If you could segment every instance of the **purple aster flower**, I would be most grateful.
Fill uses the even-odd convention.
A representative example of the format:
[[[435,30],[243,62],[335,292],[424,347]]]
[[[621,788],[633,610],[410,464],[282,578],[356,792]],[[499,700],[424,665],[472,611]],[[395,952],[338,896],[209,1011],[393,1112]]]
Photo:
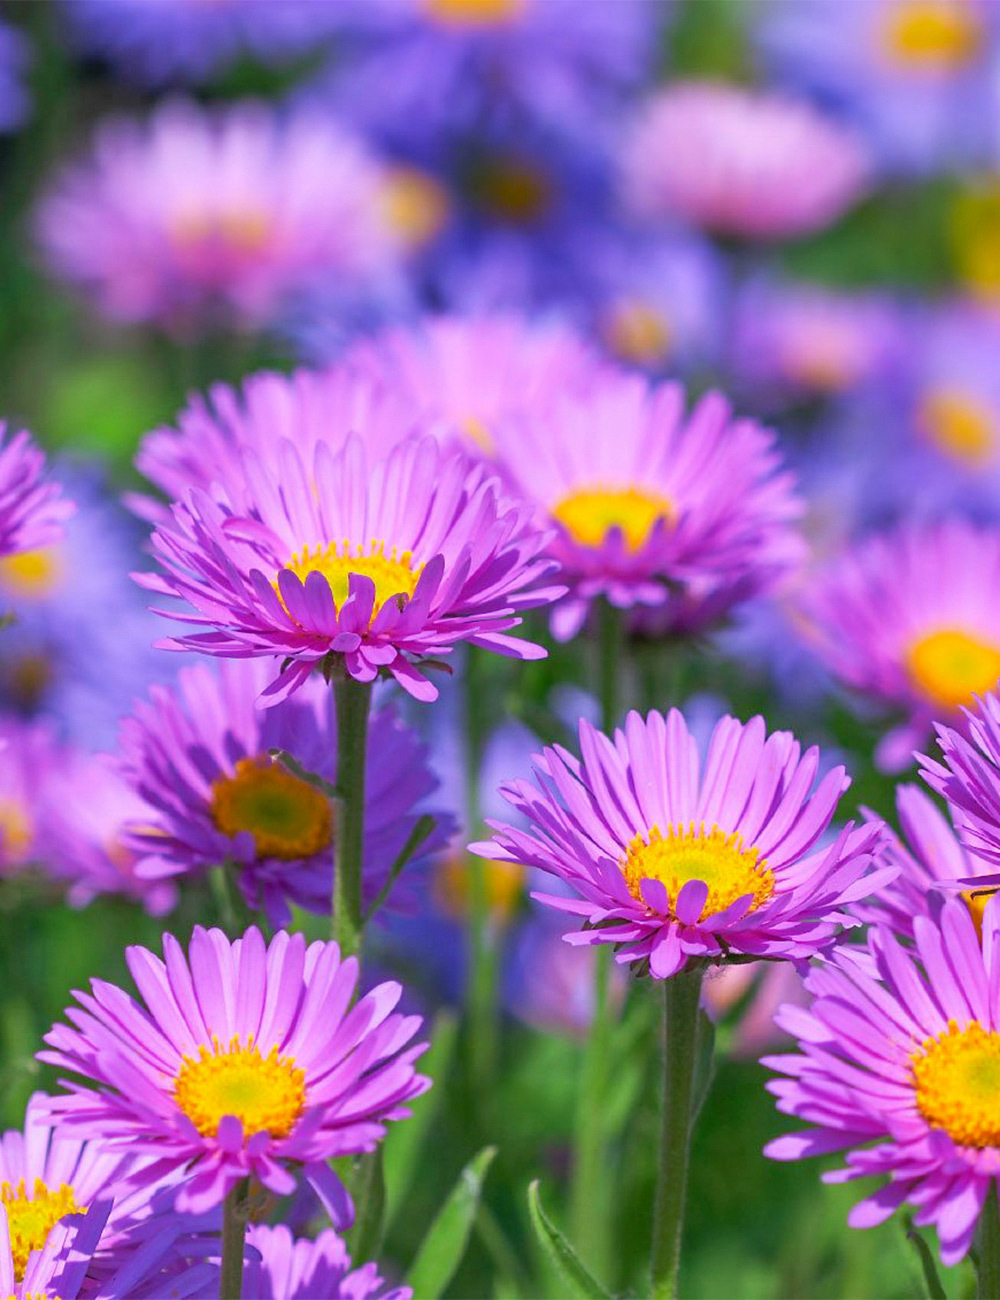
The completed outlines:
[[[690,958],[723,960],[730,955],[806,960],[832,942],[841,926],[856,924],[844,909],[892,876],[889,869],[869,870],[880,833],[877,825],[846,826],[823,848],[817,847],[850,780],[841,766],[828,773],[811,793],[821,757],[815,746],[805,753],[789,732],[768,733],[760,716],[745,724],[726,716],[714,728],[703,765],[682,713],[673,709],[668,716],[631,714],[612,740],[582,720],[579,731],[582,762],[560,747],[546,748],[535,760],[536,782],[521,780],[505,784],[500,792],[528,823],[527,830],[491,821],[495,839],[471,847],[485,856],[523,863],[550,873],[570,887],[574,896],[539,894],[540,900],[589,924],[564,936],[573,944],[612,943],[619,947],[618,961],[646,963],[653,978],[666,978],[681,970]]]
[[[354,1268],[343,1241],[333,1229],[326,1229],[313,1240],[295,1239],[287,1226],[251,1225],[247,1233],[247,1244],[259,1254],[259,1260],[249,1260],[245,1268],[243,1294],[246,1300],[307,1300],[321,1296],[331,1300],[412,1300],[411,1288],[387,1286],[373,1262]]]
[[[624,178],[626,201],[637,214],[650,220],[673,218],[721,234],[761,240],[792,238],[825,228],[862,197],[871,182],[870,160],[864,143],[852,131],[802,102],[713,82],[677,82],[653,96],[636,117],[626,148]]]
[[[718,618],[736,603],[773,586],[803,557],[802,544],[793,525],[802,510],[788,474],[783,472],[772,434],[748,420],[733,419],[728,403],[716,392],[703,398],[685,419],[683,389],[677,384],[650,385],[638,375],[609,371],[587,391],[553,398],[532,415],[505,424],[497,435],[498,466],[536,511],[539,526],[558,529],[548,549],[559,564],[570,593],[553,612],[553,633],[562,641],[578,633],[592,601],[602,595],[619,608],[647,606],[662,614],[672,630],[690,629]]]
[[[922,775],[929,785],[945,797],[955,812],[959,834],[971,858],[980,857],[1000,866],[1000,698],[994,690],[975,701],[975,707],[963,709],[959,719],[960,727],[937,724],[936,733],[945,760],[942,764],[925,755],[918,755]],[[982,875],[980,871],[966,871],[965,875]]]
[[[23,86],[23,75],[30,60],[27,44],[20,32],[6,23],[0,21],[0,131],[8,131],[19,126],[26,116],[29,105],[29,98]]]
[[[51,726],[45,721],[25,722],[19,719],[0,716],[0,876],[15,874],[39,859],[41,843],[41,813],[48,783],[65,765],[67,756],[57,743]]]
[[[536,585],[550,576],[554,564],[540,556],[547,538],[532,527],[529,508],[503,497],[499,481],[460,452],[443,449],[433,438],[409,438],[379,462],[367,457],[361,439],[353,435],[336,455],[323,443],[308,462],[289,440],[280,442],[277,478],[261,457],[247,450],[243,458],[245,500],[254,513],[240,513],[195,488],[174,508],[171,521],[153,532],[153,546],[167,576],[141,575],[142,584],[159,593],[188,600],[195,612],[158,611],[213,630],[169,640],[167,647],[196,649],[225,657],[285,657],[288,662],[269,691],[271,699],[298,688],[317,666],[332,666],[365,683],[386,672],[418,699],[433,700],[438,692],[412,659],[447,654],[460,640],[518,658],[544,658],[543,648],[509,635],[523,612],[561,596],[563,587]]]
[[[0,558],[52,544],[61,536],[63,522],[72,514],[74,508],[70,502],[63,498],[59,486],[45,479],[45,458],[26,431],[19,432],[5,442],[6,425],[0,420]]]
[[[333,692],[315,677],[294,698],[262,711],[257,700],[269,679],[269,666],[258,660],[224,661],[219,672],[201,663],[181,670],[175,687],[156,687],[122,724],[119,770],[145,808],[124,830],[121,842],[138,861],[132,871],[146,884],[229,864],[250,908],[263,909],[276,925],[289,923],[289,901],[318,912],[329,912],[332,886],[334,825],[328,796],[268,756],[271,749],[286,750],[308,772],[332,784],[336,781],[338,764]],[[364,895],[369,905],[386,881],[437,782],[429,770],[427,749],[390,707],[378,710],[371,719],[365,787]],[[394,903],[427,854],[439,851],[453,830],[450,817],[437,812],[435,829],[392,893]]]
[[[362,282],[382,273],[397,260],[396,245],[382,218],[383,172],[366,147],[324,116],[305,112],[282,119],[266,104],[248,102],[214,112],[182,100],[161,105],[146,122],[115,119],[99,126],[92,155],[60,172],[38,212],[38,236],[53,272],[90,293],[102,313],[122,322],[152,322],[184,336],[220,323],[252,330],[272,320],[287,298],[325,275]]]
[[[774,1140],[764,1149],[773,1159],[788,1160],[846,1150],[845,1167],[824,1175],[824,1181],[841,1182],[881,1174],[890,1180],[853,1208],[848,1222],[857,1229],[880,1224],[907,1201],[916,1207],[915,1223],[937,1227],[942,1263],[951,1266],[967,1254],[984,1201],[1000,1170],[1000,1129],[997,1118],[995,1082],[1000,1054],[1000,1007],[997,1002],[1000,919],[995,901],[986,906],[981,939],[966,906],[959,900],[947,901],[937,921],[922,915],[914,920],[915,954],[906,950],[887,926],[870,931],[867,954],[847,944],[806,978],[813,1000],[809,1009],[787,1008],[777,1021],[800,1042],[801,1053],[765,1058],[764,1064],[786,1076],[769,1084],[781,1111],[807,1121],[812,1127]]]
[[[958,718],[960,708],[998,683],[1000,668],[1000,527],[977,526],[957,518],[930,525],[908,524],[868,538],[849,548],[817,576],[800,602],[807,639],[830,670],[843,684],[888,708],[906,711],[906,723],[883,737],[875,758],[888,771],[905,767],[915,746],[923,743],[935,718]]]
[[[327,1163],[332,1157],[373,1150],[385,1132],[385,1121],[407,1115],[405,1104],[429,1085],[413,1066],[424,1045],[406,1047],[419,1027],[420,1019],[391,1014],[402,992],[399,984],[381,983],[350,1009],[359,970],[355,959],[341,960],[337,945],[279,932],[268,946],[255,927],[233,942],[220,931],[194,928],[188,961],[174,936],[163,935],[165,963],[143,947],[128,948],[126,962],[148,1011],[117,987],[94,979],[91,994],[75,993],[81,1006],[66,1013],[75,1027],[54,1025],[38,1058],[84,1077],[98,1087],[67,1082],[68,1093],[52,1099],[51,1109],[68,1129],[138,1155],[155,1157],[157,1171],[181,1170],[176,1209],[196,1214],[213,1209],[243,1177],[251,1176],[280,1196],[294,1191],[298,1172],[312,1185],[336,1223],[349,1219],[350,1201]]]

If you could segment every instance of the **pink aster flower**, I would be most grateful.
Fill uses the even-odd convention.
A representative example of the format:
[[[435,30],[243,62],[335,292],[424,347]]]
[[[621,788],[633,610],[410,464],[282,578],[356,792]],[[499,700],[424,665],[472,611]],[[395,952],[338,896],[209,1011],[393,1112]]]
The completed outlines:
[[[45,457],[25,430],[6,440],[6,424],[0,420],[0,557],[38,549],[60,540],[63,522],[73,513],[74,507],[62,494],[59,485],[45,479]]]
[[[249,450],[243,455],[242,512],[196,488],[174,507],[171,522],[154,530],[153,547],[167,575],[141,575],[138,580],[153,591],[186,600],[195,611],[159,610],[170,617],[206,626],[212,630],[178,637],[165,645],[232,657],[285,657],[287,664],[269,690],[271,700],[300,686],[316,667],[336,664],[357,681],[369,682],[385,671],[418,699],[435,699],[438,691],[412,660],[447,654],[461,640],[519,658],[544,658],[543,648],[509,635],[523,612],[561,596],[563,587],[535,585],[549,576],[554,564],[540,556],[547,539],[530,524],[530,508],[503,497],[499,481],[458,451],[445,450],[432,438],[406,440],[378,462],[368,456],[360,438],[352,436],[335,455],[324,442],[309,461],[286,439],[270,461]]]
[[[285,750],[308,772],[331,784],[336,781],[338,764],[333,694],[319,678],[311,679],[295,697],[262,711],[256,702],[269,679],[269,666],[261,661],[224,661],[220,671],[201,663],[181,670],[174,687],[157,686],[122,724],[118,774],[144,808],[123,831],[124,845],[137,861],[134,871],[146,888],[228,863],[250,908],[263,909],[276,925],[290,922],[289,901],[319,912],[330,911],[335,828],[327,794],[269,757],[271,749]],[[364,901],[368,906],[386,881],[438,782],[429,770],[427,748],[391,707],[382,707],[371,716],[365,784]],[[392,900],[428,854],[440,851],[452,831],[451,818],[438,812],[434,831],[393,891]]]
[[[245,103],[215,112],[181,100],[159,107],[146,123],[116,119],[99,126],[91,158],[69,164],[57,177],[38,214],[38,235],[53,273],[87,290],[103,313],[121,322],[151,321],[184,335],[218,322],[253,329],[270,320],[288,294],[305,288],[324,275],[360,282],[388,268],[397,255],[382,215],[383,172],[364,146],[321,115],[305,112],[281,119],[265,104]]]
[[[804,102],[724,84],[692,81],[675,83],[651,97],[635,121],[626,149],[624,180],[627,202],[640,215],[650,219],[677,218],[719,234],[764,240],[797,237],[829,226],[864,194],[870,182],[870,156],[861,138]]]
[[[313,1187],[336,1222],[350,1217],[349,1201],[327,1162],[333,1157],[373,1150],[385,1132],[385,1121],[407,1115],[405,1104],[429,1085],[413,1066],[424,1045],[408,1046],[421,1020],[392,1013],[403,989],[396,983],[381,983],[351,1008],[358,972],[356,959],[341,960],[337,945],[279,932],[268,946],[255,927],[233,942],[220,931],[195,927],[187,961],[177,939],[164,934],[164,961],[137,945],[125,952],[129,969],[146,1008],[106,981],[92,980],[92,994],[75,993],[81,1007],[67,1011],[73,1027],[57,1023],[45,1038],[50,1048],[38,1058],[83,1077],[97,1086],[66,1082],[67,1094],[52,1098],[51,1109],[70,1132],[99,1137],[110,1147],[156,1158],[160,1171],[181,1170],[176,1205],[181,1212],[201,1213],[216,1207],[241,1179],[250,1176],[280,1196],[293,1192],[299,1171]]]
[[[945,903],[938,921],[922,915],[914,919],[915,954],[905,949],[887,926],[870,931],[867,954],[847,944],[806,978],[813,1000],[809,1009],[785,1008],[778,1022],[799,1040],[801,1053],[766,1058],[764,1064],[786,1076],[769,1084],[781,1111],[807,1121],[812,1127],[771,1141],[765,1153],[782,1161],[846,1150],[845,1167],[824,1175],[824,1180],[837,1183],[881,1174],[890,1180],[854,1207],[848,1220],[852,1227],[875,1227],[906,1201],[916,1207],[915,1223],[937,1227],[942,1263],[951,1266],[967,1254],[987,1194],[1000,1174],[1000,1139],[995,1084],[1000,1054],[1000,914],[994,901],[986,907],[981,937],[964,903],[954,899]]]
[[[891,877],[891,869],[869,870],[881,830],[875,825],[847,826],[822,847],[817,847],[849,782],[843,767],[833,769],[813,788],[821,759],[815,746],[804,753],[790,732],[767,733],[762,717],[743,724],[727,716],[714,727],[703,764],[682,713],[673,709],[666,718],[654,711],[644,719],[633,711],[611,740],[581,719],[579,734],[582,761],[556,746],[535,757],[536,782],[520,780],[501,787],[501,793],[526,822],[526,829],[494,822],[495,839],[472,847],[484,856],[522,863],[549,872],[570,887],[574,896],[539,894],[541,901],[586,921],[587,927],[564,936],[574,944],[613,943],[619,947],[619,962],[647,962],[651,976],[665,979],[683,968],[690,958],[724,959],[729,955],[806,960],[831,942],[841,926],[857,924],[843,909]]]
[[[972,859],[981,858],[1000,867],[1000,698],[995,691],[976,701],[976,708],[962,710],[962,729],[940,724],[935,728],[944,759],[943,763],[920,754],[921,774],[928,783],[948,800],[955,814],[959,834]],[[1000,879],[982,882],[983,886],[1000,884]],[[962,874],[982,876],[982,870]]]
[[[313,1240],[295,1239],[287,1226],[251,1225],[247,1233],[247,1244],[260,1256],[259,1260],[249,1260],[245,1268],[243,1293],[245,1300],[308,1300],[321,1296],[329,1300],[412,1300],[411,1288],[386,1286],[373,1262],[354,1268],[343,1241],[333,1229],[326,1229]]]
[[[534,415],[506,424],[497,439],[498,467],[522,498],[534,505],[539,526],[556,530],[548,549],[570,591],[553,612],[553,633],[561,640],[572,638],[584,623],[591,600],[603,595],[618,608],[651,607],[670,631],[698,628],[724,615],[735,604],[771,588],[803,558],[805,548],[794,526],[803,508],[783,467],[772,434],[749,420],[733,418],[729,404],[717,393],[708,394],[685,416],[683,388],[676,384],[651,385],[640,376],[609,370],[585,393],[557,395]]]
[[[907,722],[884,737],[875,755],[885,770],[898,770],[908,764],[913,749],[925,741],[934,719],[958,720],[961,707],[995,686],[1000,675],[1000,526],[977,526],[957,518],[930,525],[906,524],[853,545],[816,577],[800,603],[808,641],[835,676],[847,686],[884,706],[906,712]]]
[[[14,717],[0,717],[0,876],[16,874],[38,860],[42,849],[42,813],[49,783],[66,768],[67,755],[57,742],[52,728],[46,720],[25,721]]]

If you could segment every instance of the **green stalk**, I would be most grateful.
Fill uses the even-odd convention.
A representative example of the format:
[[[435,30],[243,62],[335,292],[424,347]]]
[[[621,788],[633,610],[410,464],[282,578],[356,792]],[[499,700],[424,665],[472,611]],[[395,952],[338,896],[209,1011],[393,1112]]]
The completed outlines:
[[[651,1265],[651,1297],[655,1300],[673,1300],[677,1291],[692,1128],[697,1102],[697,1082],[703,1053],[700,1041],[704,1016],[699,1007],[703,970],[696,966],[663,980],[664,1013],[663,1028],[664,1084],[657,1186],[654,1211]]]
[[[332,932],[344,958],[360,953],[363,931],[362,890],[366,744],[372,685],[354,680],[345,674],[334,681],[338,745],[338,753],[334,875],[332,903]]]
[[[980,1300],[1000,1300],[1000,1212],[995,1181],[991,1181],[990,1190],[982,1208],[976,1233],[977,1255],[977,1294]]]
[[[243,1179],[226,1194],[223,1204],[222,1246],[219,1300],[241,1300],[244,1263],[244,1247],[248,1213],[249,1180]]]

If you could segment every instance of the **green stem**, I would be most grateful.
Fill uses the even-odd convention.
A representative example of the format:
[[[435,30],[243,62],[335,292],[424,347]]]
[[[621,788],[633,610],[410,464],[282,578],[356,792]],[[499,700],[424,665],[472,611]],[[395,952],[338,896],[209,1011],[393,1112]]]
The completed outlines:
[[[681,972],[663,981],[664,1013],[663,1030],[664,1086],[657,1186],[654,1213],[651,1264],[651,1295],[654,1300],[671,1300],[676,1296],[687,1185],[691,1133],[696,1102],[696,1083],[703,1054],[699,1040],[703,1015],[699,1007],[703,970],[696,967]]]
[[[226,1194],[223,1204],[222,1245],[219,1300],[241,1300],[244,1264],[244,1247],[247,1222],[249,1183],[248,1179],[243,1179]]]
[[[333,935],[344,958],[360,953],[363,931],[362,886],[367,728],[371,698],[371,684],[359,682],[345,675],[334,682],[338,742],[337,783],[338,794],[332,910],[333,914]]]
[[[998,1208],[997,1187],[994,1179],[981,1212],[976,1234],[978,1256],[977,1269],[977,1294],[980,1300],[1000,1300],[1000,1212]]]
[[[600,1276],[606,1276],[610,1238],[610,1218],[608,1208],[609,1181],[605,1149],[606,1127],[605,1107],[611,1026],[609,991],[612,956],[610,949],[603,945],[594,947],[594,1009],[583,1059],[575,1119],[573,1168],[570,1192],[570,1237],[586,1263]]]

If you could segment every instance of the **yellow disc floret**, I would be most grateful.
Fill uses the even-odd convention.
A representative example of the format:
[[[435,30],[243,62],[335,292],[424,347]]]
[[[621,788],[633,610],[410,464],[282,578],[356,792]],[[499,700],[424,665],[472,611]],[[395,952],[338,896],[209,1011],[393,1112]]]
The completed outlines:
[[[971,703],[973,697],[992,690],[1000,677],[1000,647],[958,629],[943,629],[921,638],[912,644],[906,655],[906,663],[912,680],[919,690],[933,701],[954,708]]]
[[[639,365],[655,365],[665,360],[669,354],[673,343],[672,331],[667,317],[656,305],[634,297],[621,300],[610,309],[604,324],[604,334],[611,349],[620,359]]]
[[[289,1135],[302,1112],[305,1102],[305,1075],[292,1058],[280,1056],[276,1046],[265,1056],[258,1050],[251,1034],[245,1047],[237,1034],[226,1048],[214,1036],[212,1047],[199,1046],[197,1059],[185,1055],[174,1085],[174,1100],[202,1136],[215,1136],[222,1118],[233,1115],[241,1121],[245,1138],[264,1131],[279,1139]]]
[[[14,1187],[5,1181],[0,1186],[0,1201],[6,1209],[15,1277],[18,1282],[23,1280],[30,1253],[43,1248],[53,1227],[65,1216],[80,1213],[84,1210],[76,1204],[73,1189],[65,1183],[53,1191],[40,1179],[36,1179],[30,1194],[23,1179]]]
[[[459,26],[485,26],[507,22],[518,16],[525,6],[526,0],[425,0],[426,11],[434,21]]]
[[[0,558],[0,586],[13,595],[26,599],[38,599],[51,594],[58,586],[63,574],[63,558],[58,548],[47,547],[15,553]]]
[[[671,501],[657,493],[634,487],[624,489],[584,488],[569,494],[552,508],[552,514],[563,525],[574,540],[586,546],[599,547],[614,527],[621,529],[628,551],[637,552],[645,545],[655,525],[661,520],[672,521],[676,511]]]
[[[641,882],[649,877],[665,884],[673,907],[682,887],[691,880],[703,881],[708,887],[708,894],[699,920],[721,912],[741,897],[752,895],[750,911],[754,911],[770,898],[774,891],[774,875],[764,860],[758,860],[758,849],[745,847],[739,833],[727,833],[714,826],[707,834],[704,826],[692,824],[670,826],[665,836],[657,825],[636,835],[619,863],[628,889],[638,902],[643,902]]]
[[[971,6],[954,0],[899,0],[890,6],[884,44],[887,52],[895,64],[915,71],[944,72],[958,71],[975,57],[982,45],[984,33],[981,22]]]
[[[945,1032],[927,1039],[911,1058],[911,1069],[916,1088],[917,1106],[922,1116],[932,1127],[945,1130],[958,1145],[980,1148],[1000,1146],[1000,1033],[987,1031],[976,1021],[961,1029],[953,1019]]]
[[[929,394],[921,404],[918,414],[918,423],[925,436],[944,454],[969,465],[983,465],[996,457],[998,440],[995,420],[990,412],[979,402],[956,391],[940,390]]]
[[[424,565],[414,565],[411,551],[398,554],[395,548],[387,550],[385,542],[372,540],[368,547],[354,545],[346,540],[313,550],[308,547],[290,558],[284,567],[304,582],[310,573],[318,572],[325,577],[332,591],[335,604],[339,608],[348,599],[350,574],[358,574],[370,578],[375,586],[374,616],[388,600],[399,597],[407,599],[413,595]]]
[[[258,856],[292,860],[307,857],[327,849],[332,842],[333,826],[330,803],[322,792],[267,757],[239,759],[234,775],[218,777],[213,783],[210,810],[214,824],[224,835],[233,836],[241,832],[252,833]]]

